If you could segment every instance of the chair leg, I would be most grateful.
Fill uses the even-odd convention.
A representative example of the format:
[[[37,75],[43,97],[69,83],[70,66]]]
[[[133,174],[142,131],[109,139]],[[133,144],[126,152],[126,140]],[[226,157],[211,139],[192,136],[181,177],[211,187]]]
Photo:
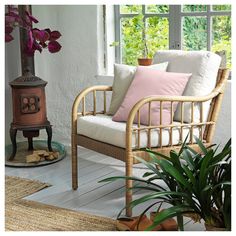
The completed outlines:
[[[128,206],[132,200],[132,190],[128,189],[133,187],[133,181],[131,180],[126,180],[126,216],[130,217],[131,215],[132,217],[132,208]],[[130,177],[132,176],[133,162],[133,156],[132,152],[127,152],[126,157],[126,176]]]
[[[75,141],[75,137],[72,137],[72,146],[71,144],[72,152],[72,187],[75,191],[78,187],[78,168],[77,163],[78,165],[77,149],[77,145]]]

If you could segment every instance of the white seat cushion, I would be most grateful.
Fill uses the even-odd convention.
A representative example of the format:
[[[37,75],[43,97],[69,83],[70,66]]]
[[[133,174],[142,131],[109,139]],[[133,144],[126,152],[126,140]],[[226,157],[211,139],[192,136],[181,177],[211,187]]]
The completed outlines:
[[[78,118],[77,126],[78,134],[80,134],[93,139],[114,145],[120,147],[125,148],[126,138],[126,122],[116,122],[112,121],[112,116],[104,115],[98,115],[94,116],[90,116],[83,116]],[[151,132],[151,146],[158,146],[159,142],[159,133],[156,129]],[[140,147],[147,147],[148,139],[147,131],[141,131]],[[173,128],[173,145],[178,144],[180,139],[180,128]],[[169,145],[170,139],[169,130],[163,130],[162,133],[163,134],[162,138],[163,146]],[[138,137],[137,132],[132,135],[132,146],[133,148],[137,147],[138,141]],[[187,136],[189,132],[189,128],[183,128],[183,140]],[[194,135],[199,136],[199,129],[194,127]],[[174,122],[177,124],[179,122]],[[137,127],[136,125],[133,126]]]
[[[208,51],[192,51],[170,50],[164,50],[162,51],[157,51],[154,57],[154,63],[160,63],[168,61],[169,62],[167,70],[168,72],[191,73],[193,74],[189,81],[182,96],[201,96],[209,94],[214,89],[216,82],[217,74],[220,64],[221,60],[220,56]],[[184,121],[189,123],[191,120],[191,104],[187,103],[184,107]],[[194,120],[196,122],[198,122],[200,118],[200,109],[198,105],[195,105]],[[209,102],[204,104],[203,110],[204,112],[203,116],[203,120],[207,119],[209,108]],[[180,106],[178,106],[174,116],[174,120],[181,121],[181,111]]]

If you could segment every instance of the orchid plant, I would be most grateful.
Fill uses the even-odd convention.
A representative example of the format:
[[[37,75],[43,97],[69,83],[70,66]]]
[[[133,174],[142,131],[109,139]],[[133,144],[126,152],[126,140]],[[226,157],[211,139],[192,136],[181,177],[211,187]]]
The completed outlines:
[[[55,53],[61,50],[61,45],[56,41],[61,37],[61,33],[58,31],[51,31],[48,27],[47,29],[43,29],[33,28],[33,23],[38,23],[39,21],[27,11],[24,12],[24,17],[22,17],[19,13],[19,12],[18,8],[11,5],[7,6],[7,11],[5,15],[5,42],[10,42],[14,39],[12,35],[14,28],[18,27],[26,30],[27,34],[27,41],[24,49],[24,53],[28,56],[34,56],[35,51],[39,51],[41,53],[43,49],[47,48],[50,53]]]

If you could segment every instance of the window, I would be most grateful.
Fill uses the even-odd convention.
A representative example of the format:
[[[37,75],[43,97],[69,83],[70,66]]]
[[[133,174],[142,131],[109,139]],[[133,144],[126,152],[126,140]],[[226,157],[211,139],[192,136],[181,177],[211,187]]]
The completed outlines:
[[[152,56],[155,52],[157,48],[162,49],[169,49],[169,5],[120,5],[115,8],[116,22],[116,41],[120,42],[119,46],[116,51],[117,60],[126,64],[136,64],[137,58],[143,56],[145,46],[144,43],[144,39],[146,39],[148,51],[148,56]],[[157,40],[156,35],[159,35]]]
[[[231,69],[231,5],[147,5],[120,5],[115,7],[116,29],[116,41],[120,42],[116,49],[116,61],[127,64],[136,65],[138,57],[142,57],[144,53],[151,57],[152,57],[155,51],[162,49],[204,50],[219,51],[226,50],[227,60],[227,66]],[[145,48],[149,49],[146,52]]]

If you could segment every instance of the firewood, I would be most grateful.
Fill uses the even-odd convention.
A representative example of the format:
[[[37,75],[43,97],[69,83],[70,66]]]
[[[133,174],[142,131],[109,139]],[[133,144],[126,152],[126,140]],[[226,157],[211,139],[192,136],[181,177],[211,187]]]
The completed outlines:
[[[35,154],[30,154],[32,155],[27,155],[26,158],[26,162],[29,163],[36,163],[40,161],[41,157],[39,155]]]
[[[45,159],[49,161],[51,161],[55,159],[53,155],[47,155],[49,156],[45,156]]]

